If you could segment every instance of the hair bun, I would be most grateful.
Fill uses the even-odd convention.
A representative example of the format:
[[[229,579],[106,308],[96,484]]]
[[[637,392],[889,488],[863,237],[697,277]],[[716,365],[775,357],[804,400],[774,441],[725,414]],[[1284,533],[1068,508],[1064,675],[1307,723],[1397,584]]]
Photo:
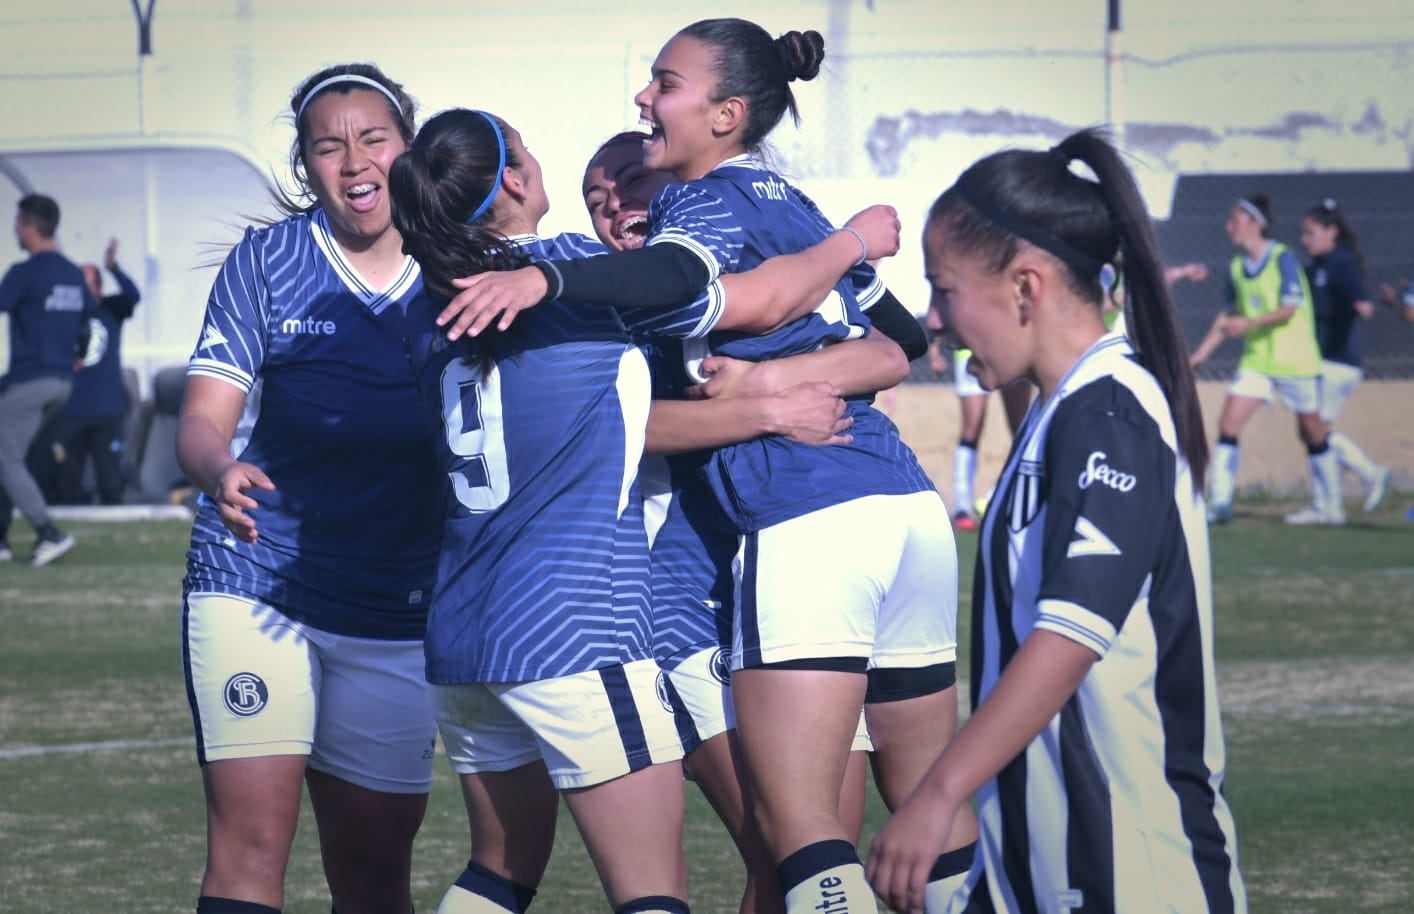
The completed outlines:
[[[775,39],[776,44],[788,81],[800,80],[812,80],[817,76],[824,57],[824,38],[818,31],[809,30],[804,32],[790,31]]]
[[[1325,197],[1321,203],[1321,207],[1328,212],[1335,212],[1338,208],[1338,204],[1335,198],[1331,197]]]

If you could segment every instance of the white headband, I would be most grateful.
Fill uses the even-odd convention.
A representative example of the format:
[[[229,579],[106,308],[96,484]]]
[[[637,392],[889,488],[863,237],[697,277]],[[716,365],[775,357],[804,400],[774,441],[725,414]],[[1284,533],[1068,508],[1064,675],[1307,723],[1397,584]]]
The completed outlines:
[[[296,123],[298,123],[304,111],[315,97],[323,90],[334,85],[344,83],[354,83],[374,89],[387,97],[401,116],[402,112],[402,104],[392,92],[380,83],[370,78],[354,74],[342,74],[330,77],[318,83],[306,93],[296,113]]]
[[[1235,204],[1242,209],[1255,219],[1263,229],[1268,228],[1268,221],[1261,211],[1256,205],[1244,198],[1239,198]]]

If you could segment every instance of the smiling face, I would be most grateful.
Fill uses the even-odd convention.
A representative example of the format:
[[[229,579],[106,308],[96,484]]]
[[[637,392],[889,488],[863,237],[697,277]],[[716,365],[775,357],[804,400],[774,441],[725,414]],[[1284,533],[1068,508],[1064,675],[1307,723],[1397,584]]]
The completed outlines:
[[[310,103],[304,114],[306,139],[303,146],[303,157],[311,190],[324,210],[339,241],[349,247],[360,247],[381,237],[393,228],[386,177],[394,159],[407,148],[387,98],[375,90],[353,89],[343,94],[327,90]]]
[[[644,145],[644,164],[651,169],[669,170],[683,181],[701,177],[721,162],[744,150],[733,138],[741,133],[721,123],[722,106],[713,100],[718,81],[714,71],[715,57],[711,46],[696,38],[679,34],[666,44],[653,64],[651,82],[634,97],[642,119],[652,132],[652,137]]]
[[[1028,326],[1021,318],[1016,286],[1007,269],[995,274],[983,271],[979,259],[949,249],[946,218],[930,220],[923,235],[925,271],[932,290],[930,305],[930,323],[940,324],[944,344],[951,349],[967,348],[973,352],[966,368],[985,389],[993,390],[1032,374],[1033,339]]]
[[[591,161],[584,178],[583,191],[585,203],[596,235],[612,249],[621,251],[641,248],[646,243],[649,228],[648,211],[652,198],[674,179],[670,173],[645,167],[643,143],[625,140],[604,147]]]

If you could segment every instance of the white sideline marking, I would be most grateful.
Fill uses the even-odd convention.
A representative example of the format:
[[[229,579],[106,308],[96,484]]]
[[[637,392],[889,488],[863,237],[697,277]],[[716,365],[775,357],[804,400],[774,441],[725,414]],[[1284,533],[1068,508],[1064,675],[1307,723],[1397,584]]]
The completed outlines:
[[[45,746],[26,746],[10,748],[0,748],[0,760],[70,753],[165,747],[195,744],[192,738],[170,738],[151,740],[125,740],[64,744]]]

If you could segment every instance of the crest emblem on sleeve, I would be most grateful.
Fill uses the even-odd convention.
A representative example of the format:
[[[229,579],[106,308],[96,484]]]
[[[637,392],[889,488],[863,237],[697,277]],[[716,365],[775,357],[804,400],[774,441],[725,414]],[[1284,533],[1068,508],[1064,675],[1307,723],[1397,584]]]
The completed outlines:
[[[1044,480],[1042,463],[1036,461],[1022,460],[1012,480],[1006,508],[1009,529],[1013,532],[1019,532],[1027,527],[1036,517],[1043,499],[1043,486]]]

